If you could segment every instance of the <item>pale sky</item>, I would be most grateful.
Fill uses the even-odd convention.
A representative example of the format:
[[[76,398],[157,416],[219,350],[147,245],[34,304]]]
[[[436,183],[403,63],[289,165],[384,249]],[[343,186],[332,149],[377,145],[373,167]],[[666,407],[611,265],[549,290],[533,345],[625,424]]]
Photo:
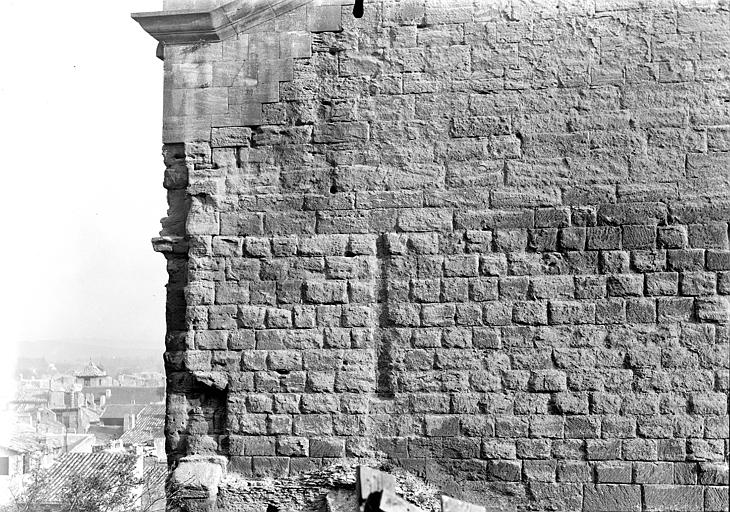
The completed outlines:
[[[161,0],[100,1],[96,0],[4,0],[3,9],[4,28],[0,33],[2,52],[2,79],[0,83],[0,128],[2,180],[0,264],[4,272],[1,341],[6,357],[15,342],[50,339],[68,339],[164,347],[165,257],[152,251],[150,239],[158,234],[166,208],[161,152],[162,62],[155,57],[156,42],[129,17],[131,12],[161,10]]]

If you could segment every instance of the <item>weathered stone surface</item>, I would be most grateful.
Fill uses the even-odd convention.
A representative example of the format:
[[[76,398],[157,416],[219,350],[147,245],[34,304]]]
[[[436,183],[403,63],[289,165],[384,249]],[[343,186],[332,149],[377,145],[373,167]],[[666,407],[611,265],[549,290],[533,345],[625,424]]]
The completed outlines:
[[[691,511],[702,510],[704,505],[704,497],[703,488],[698,486],[656,485],[644,485],[644,497],[646,509],[652,511],[672,510],[681,511]]]
[[[423,512],[419,508],[409,503],[391,490],[383,490],[380,498],[379,509],[383,512]]]
[[[728,486],[722,487],[706,487],[705,493],[704,510],[709,511],[720,511],[724,512],[730,509],[730,505],[728,497]]]
[[[359,502],[356,494],[349,490],[333,490],[328,493],[325,498],[325,502],[326,512],[357,512],[359,509]]]
[[[188,456],[181,459],[178,466],[170,475],[170,489],[177,495],[196,502],[203,508],[199,510],[213,511],[219,487],[226,473],[227,460],[222,457]]]
[[[709,2],[570,2],[558,6],[479,1],[366,3],[363,19],[352,18],[348,2],[272,2],[267,23],[234,26],[225,41],[165,46],[165,181],[171,210],[156,248],[168,258],[168,444],[171,463],[192,454],[213,453],[227,457],[232,473],[279,481],[347,459],[380,458],[418,474],[436,478],[454,498],[488,508],[572,510],[722,510],[727,498],[727,359],[730,283],[728,174],[727,43],[727,10]]]
[[[596,475],[598,483],[603,483],[628,484],[632,482],[632,462],[610,462],[600,463],[596,465]]]
[[[356,474],[356,483],[360,500],[366,500],[372,493],[381,492],[385,490],[395,491],[395,480],[393,476],[387,473],[364,466],[358,466]]]
[[[637,485],[627,485],[599,484],[597,485],[588,485],[584,486],[584,500],[583,509],[588,512],[638,511],[642,511],[641,487]]]
[[[486,507],[481,506],[455,499],[445,495],[442,495],[441,500],[441,508],[442,512],[486,512]]]

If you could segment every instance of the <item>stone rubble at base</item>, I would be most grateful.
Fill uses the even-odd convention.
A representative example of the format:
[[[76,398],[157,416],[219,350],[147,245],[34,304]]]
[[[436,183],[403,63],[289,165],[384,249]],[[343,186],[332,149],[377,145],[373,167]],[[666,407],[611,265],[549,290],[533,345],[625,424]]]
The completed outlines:
[[[394,477],[388,473],[364,466],[359,466],[356,473],[357,477],[356,487],[357,491],[353,494],[358,499],[352,499],[353,495],[352,491],[332,491],[327,498],[328,507],[326,512],[386,512],[423,512],[422,509],[408,502],[396,493],[396,483]],[[441,512],[486,512],[486,508],[443,495],[441,495]]]

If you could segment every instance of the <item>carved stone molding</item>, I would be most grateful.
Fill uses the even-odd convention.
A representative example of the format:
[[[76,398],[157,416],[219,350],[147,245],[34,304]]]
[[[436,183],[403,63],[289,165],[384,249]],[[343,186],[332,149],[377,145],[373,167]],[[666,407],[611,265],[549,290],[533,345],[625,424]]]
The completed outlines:
[[[163,44],[193,43],[203,41],[221,41],[238,34],[247,32],[256,26],[271,20],[285,13],[311,2],[313,0],[255,0],[251,1],[235,0],[211,9],[189,9],[134,13],[131,17],[140,24],[143,29]]]

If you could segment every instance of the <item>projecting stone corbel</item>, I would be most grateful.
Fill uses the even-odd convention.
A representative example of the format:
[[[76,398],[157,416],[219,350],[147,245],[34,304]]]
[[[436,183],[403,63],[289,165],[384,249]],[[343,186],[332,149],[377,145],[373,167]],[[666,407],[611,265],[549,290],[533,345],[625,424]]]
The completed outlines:
[[[160,236],[152,239],[153,250],[156,252],[167,253],[187,254],[188,244],[184,237],[180,236]]]
[[[206,386],[219,391],[225,391],[229,383],[229,378],[224,372],[216,372],[210,371],[206,372],[200,371],[194,371],[193,375],[196,381]]]
[[[188,43],[202,41],[218,41],[233,33],[231,22],[225,14],[224,6],[211,10],[184,10],[132,13],[132,18],[140,24],[143,29],[163,44]],[[238,0],[230,4],[239,4]]]
[[[313,0],[285,0],[281,1],[257,0],[251,1],[235,0],[213,8],[199,9],[181,9],[135,13],[131,17],[140,24],[143,29],[163,44],[171,44],[194,43],[204,41],[221,41],[273,19],[285,13],[311,2]],[[195,5],[194,1],[186,5]]]

